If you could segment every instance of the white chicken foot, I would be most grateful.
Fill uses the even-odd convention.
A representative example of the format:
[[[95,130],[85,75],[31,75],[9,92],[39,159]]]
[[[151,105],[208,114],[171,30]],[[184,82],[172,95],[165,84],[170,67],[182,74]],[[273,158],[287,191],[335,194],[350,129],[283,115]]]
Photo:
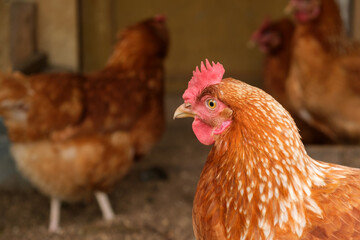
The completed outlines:
[[[103,217],[106,221],[110,221],[113,220],[115,215],[112,208],[109,200],[107,194],[103,192],[97,191],[96,193],[95,191],[96,200],[97,198],[98,203],[103,215]]]
[[[50,216],[49,229],[48,227],[49,232],[59,232],[60,230],[59,226],[60,218],[60,213],[61,201],[57,198],[51,198],[50,212]]]

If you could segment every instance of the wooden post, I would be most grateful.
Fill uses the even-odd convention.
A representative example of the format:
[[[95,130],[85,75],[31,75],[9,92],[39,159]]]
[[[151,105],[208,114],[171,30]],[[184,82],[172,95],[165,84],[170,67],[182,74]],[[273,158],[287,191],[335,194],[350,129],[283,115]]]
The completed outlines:
[[[85,72],[98,70],[102,68],[106,62],[112,49],[113,39],[114,33],[113,35],[114,18],[112,14],[114,7],[114,1],[110,0],[94,0],[90,1],[86,0],[81,0],[81,10],[82,12],[81,17],[83,25],[82,26],[82,41],[81,45],[82,49],[82,70]]]
[[[10,60],[14,69],[18,68],[22,64],[27,61],[35,54],[36,50],[36,4],[33,2],[16,1],[11,4],[10,10]]]
[[[354,0],[353,3],[353,22],[352,26],[353,30],[353,37],[356,39],[360,40],[360,1],[358,0]]]

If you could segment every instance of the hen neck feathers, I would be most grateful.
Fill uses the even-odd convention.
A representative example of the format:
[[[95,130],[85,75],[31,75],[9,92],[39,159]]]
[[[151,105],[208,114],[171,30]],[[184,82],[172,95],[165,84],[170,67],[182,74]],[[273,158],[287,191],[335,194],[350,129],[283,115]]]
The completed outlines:
[[[211,164],[215,169],[214,183],[223,188],[219,198],[225,206],[225,226],[231,229],[231,211],[238,211],[243,221],[242,237],[247,235],[250,228],[255,228],[259,231],[268,239],[275,233],[275,229],[288,230],[300,237],[306,225],[305,211],[310,211],[321,217],[322,210],[312,198],[311,187],[324,185],[325,168],[308,156],[302,143],[295,124],[287,111],[269,95],[261,93],[249,97],[253,103],[247,105],[247,112],[234,110],[233,123],[226,132],[217,139],[208,159]],[[258,101],[257,97],[263,98]],[[227,229],[228,233],[232,231]]]

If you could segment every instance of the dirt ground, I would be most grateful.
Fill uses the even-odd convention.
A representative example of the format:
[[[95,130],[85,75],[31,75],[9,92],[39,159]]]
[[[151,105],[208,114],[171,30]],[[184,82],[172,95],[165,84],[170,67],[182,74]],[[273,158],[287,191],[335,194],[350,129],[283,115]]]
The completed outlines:
[[[27,185],[16,188],[0,188],[0,239],[9,240],[77,239],[92,240],[108,240],[113,239],[136,240],[185,240],[194,239],[193,235],[191,217],[192,202],[199,176],[208,152],[210,148],[202,145],[195,139],[191,129],[191,119],[172,121],[172,115],[176,107],[181,103],[180,94],[168,97],[167,130],[162,140],[150,155],[137,164],[123,181],[119,182],[109,196],[117,216],[116,220],[110,224],[102,222],[101,213],[94,198],[84,203],[62,204],[61,218],[62,234],[49,234],[47,230],[49,207],[49,199]],[[317,159],[333,162],[339,162],[346,165],[360,167],[360,147],[319,147],[313,146],[308,148],[310,155]]]

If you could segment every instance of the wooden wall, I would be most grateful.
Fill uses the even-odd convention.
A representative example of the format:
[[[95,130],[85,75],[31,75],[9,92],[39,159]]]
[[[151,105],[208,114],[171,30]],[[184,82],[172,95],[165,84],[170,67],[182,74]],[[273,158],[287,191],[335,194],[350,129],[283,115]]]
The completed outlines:
[[[36,0],[38,7],[38,49],[45,52],[49,55],[50,64],[75,71],[79,69],[80,50],[79,52],[78,10],[78,0]]]
[[[86,72],[96,71],[104,65],[111,51],[117,31],[128,25],[143,19],[160,13],[167,15],[171,36],[171,44],[169,56],[166,63],[168,80],[168,89],[172,90],[183,89],[190,77],[192,71],[196,65],[206,58],[224,63],[226,71],[226,76],[232,76],[244,80],[253,84],[258,85],[261,79],[262,56],[257,49],[249,49],[246,45],[251,34],[261,23],[266,16],[278,17],[282,15],[284,7],[289,0],[275,0],[271,1],[255,0],[227,0],[223,1],[213,0],[183,0],[179,1],[159,0],[130,0],[31,0],[38,3],[38,49],[47,53],[51,64],[72,70],[78,70]],[[5,71],[10,68],[8,51],[9,47],[9,7],[12,0],[0,0],[0,70]],[[353,35],[360,40],[360,0],[354,0]]]
[[[353,22],[353,34],[356,39],[360,40],[360,1],[358,0],[353,0],[354,7]]]
[[[252,82],[256,84],[255,80],[260,79],[261,73],[262,56],[257,50],[247,48],[247,43],[251,34],[261,23],[266,16],[280,16],[288,0],[275,0],[271,1],[255,0],[228,0],[224,1],[212,0],[184,0],[178,1],[156,0],[135,0],[131,1],[115,0],[82,0],[82,40],[83,52],[82,59],[84,72],[94,71],[101,68],[105,62],[111,50],[111,46],[116,36],[116,30],[122,28],[139,20],[161,13],[168,17],[168,23],[171,33],[171,45],[170,52],[167,62],[167,73],[169,79],[168,88],[175,89],[183,89],[191,74],[194,67],[206,58],[223,63],[227,71],[226,76],[232,76]]]
[[[0,0],[0,53],[0,70],[4,71],[8,71],[10,68],[11,70],[10,57],[9,51],[10,47],[9,37],[10,29],[9,31],[10,11],[10,3],[11,2],[7,1]]]
[[[79,69],[80,52],[79,51],[78,10],[78,0],[27,0],[27,2],[35,2],[37,6],[37,13],[36,40],[37,50],[43,52],[47,53],[50,64],[61,68],[76,71]],[[10,55],[9,50],[10,28],[9,24],[10,18],[10,6],[16,0],[0,0],[0,71],[8,71],[11,67]]]

